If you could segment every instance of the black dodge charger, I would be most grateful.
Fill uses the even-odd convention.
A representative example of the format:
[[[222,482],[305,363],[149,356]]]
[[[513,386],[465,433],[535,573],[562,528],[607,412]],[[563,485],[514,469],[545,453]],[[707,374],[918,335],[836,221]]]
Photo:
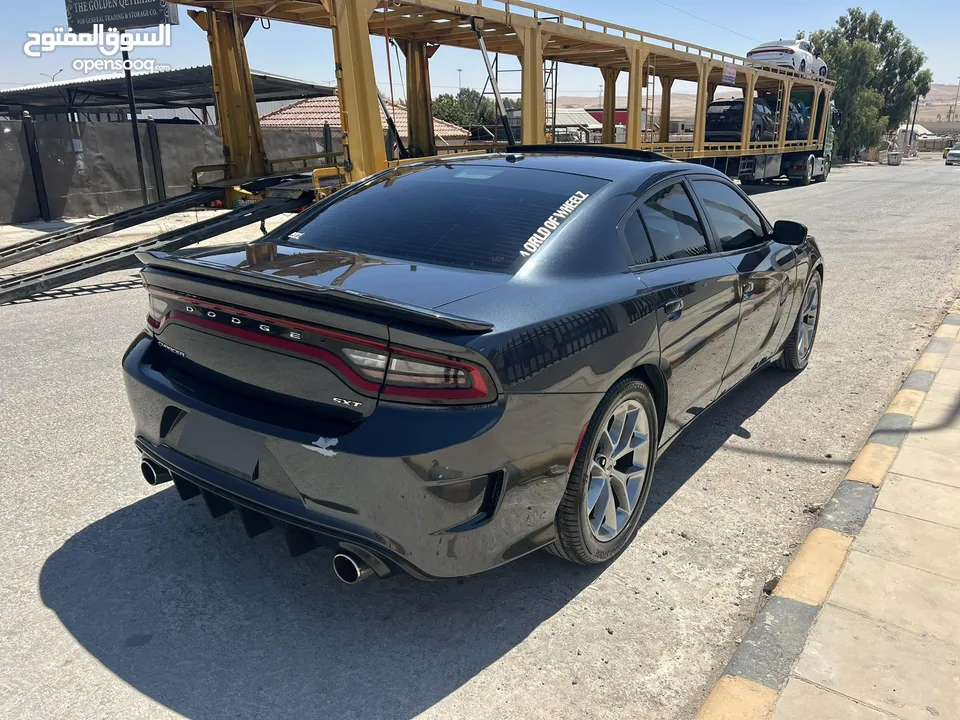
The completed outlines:
[[[255,243],[141,257],[150,306],[146,326],[122,359],[144,477],[152,484],[172,481],[183,499],[200,495],[214,517],[236,510],[248,535],[279,529],[295,555],[325,543],[335,547],[334,570],[347,583],[402,568],[420,579],[444,578],[481,572],[543,547],[577,563],[601,563],[618,555],[636,533],[659,454],[698,413],[768,363],[796,372],[807,364],[817,331],[823,271],[820,252],[803,225],[783,220],[772,225],[725,175],[704,167],[624,150],[521,146],[505,154],[423,161],[384,171],[336,192]]]

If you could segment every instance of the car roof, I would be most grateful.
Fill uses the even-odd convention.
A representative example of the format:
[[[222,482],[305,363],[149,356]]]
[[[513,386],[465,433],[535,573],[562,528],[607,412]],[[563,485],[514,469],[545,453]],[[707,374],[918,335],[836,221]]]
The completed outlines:
[[[782,39],[762,43],[756,46],[754,49],[767,47],[784,46],[797,46],[800,42],[808,40],[794,40]]]
[[[655,175],[661,176],[672,173],[680,174],[692,170],[711,170],[703,166],[679,162],[657,154],[634,150],[604,147],[592,148],[573,144],[555,147],[539,146],[537,150],[521,146],[513,152],[506,151],[496,154],[462,156],[458,157],[454,155],[427,161],[434,164],[465,163],[480,165],[523,168],[583,175],[616,182],[625,181],[640,183]]]

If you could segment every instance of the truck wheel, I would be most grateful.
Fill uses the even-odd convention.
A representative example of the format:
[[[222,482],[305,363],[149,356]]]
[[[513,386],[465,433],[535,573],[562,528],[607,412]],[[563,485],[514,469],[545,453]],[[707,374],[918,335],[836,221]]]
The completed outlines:
[[[831,165],[830,161],[826,160],[824,163],[824,168],[822,174],[813,179],[817,182],[824,182],[826,181],[830,171]]]
[[[813,176],[813,171],[814,159],[812,155],[807,158],[803,177],[798,180],[797,184],[804,186],[808,186],[812,182]]]
[[[806,62],[804,58],[800,63],[799,70],[801,72],[805,72],[806,70]]]
[[[628,545],[637,531],[653,477],[659,431],[655,401],[647,385],[631,378],[623,378],[607,393],[588,425],[570,475],[567,488],[557,512],[557,539],[547,549],[555,555],[579,564],[599,564],[613,559]]]

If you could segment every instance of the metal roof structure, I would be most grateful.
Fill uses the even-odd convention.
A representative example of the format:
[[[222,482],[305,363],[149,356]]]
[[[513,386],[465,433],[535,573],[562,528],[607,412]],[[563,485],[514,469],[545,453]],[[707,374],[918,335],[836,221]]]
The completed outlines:
[[[91,77],[86,77],[15,88],[0,91],[0,114],[12,115],[27,110],[34,114],[109,112],[124,111],[128,108],[124,73],[113,73]],[[213,74],[211,66],[206,65],[173,70],[132,73],[138,110],[165,108],[201,108],[214,105]],[[314,97],[335,95],[337,88],[253,70],[252,75],[254,91],[257,101],[297,100]]]

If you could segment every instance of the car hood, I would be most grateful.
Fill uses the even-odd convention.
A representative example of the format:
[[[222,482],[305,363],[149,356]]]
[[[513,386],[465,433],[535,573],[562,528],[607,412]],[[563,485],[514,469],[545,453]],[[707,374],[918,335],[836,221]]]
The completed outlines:
[[[177,253],[176,257],[209,266],[260,274],[317,287],[330,287],[399,301],[410,305],[433,309],[445,304],[498,287],[511,279],[511,275],[411,262],[340,250],[310,248],[280,243],[257,242],[248,244]]]

